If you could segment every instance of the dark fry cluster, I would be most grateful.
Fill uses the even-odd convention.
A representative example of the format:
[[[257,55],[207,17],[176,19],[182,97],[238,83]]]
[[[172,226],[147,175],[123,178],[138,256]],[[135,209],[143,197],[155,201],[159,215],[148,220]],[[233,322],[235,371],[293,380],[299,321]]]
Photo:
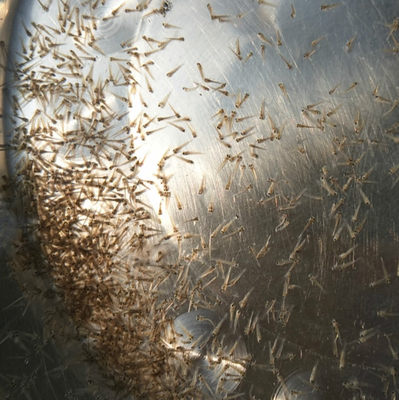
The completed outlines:
[[[287,393],[284,375],[293,365],[309,364],[309,386],[319,391],[318,378],[323,366],[332,364],[343,373],[343,396],[366,389],[351,377],[352,369],[377,375],[387,397],[390,390],[397,390],[394,364],[398,359],[397,336],[389,333],[398,314],[389,302],[373,305],[373,319],[367,320],[359,304],[353,325],[344,327],[329,299],[332,294],[342,298],[346,282],[356,282],[359,297],[363,286],[375,292],[392,284],[398,275],[396,263],[381,256],[371,232],[377,195],[373,185],[383,175],[390,194],[397,190],[399,163],[381,164],[381,154],[389,154],[398,141],[397,99],[377,84],[371,87],[360,79],[335,82],[314,100],[294,103],[297,72],[306,63],[314,63],[329,41],[326,35],[311,38],[304,53],[295,58],[287,45],[284,32],[265,25],[265,32],[254,32],[250,41],[234,35],[222,50],[241,74],[258,61],[267,69],[271,59],[293,79],[280,79],[266,88],[274,94],[272,100],[250,88],[237,87],[201,59],[187,66],[189,60],[179,59],[164,73],[161,55],[186,45],[186,31],[168,22],[167,16],[177,7],[172,1],[157,2],[146,0],[113,4],[112,0],[58,1],[37,0],[44,13],[56,12],[47,24],[21,22],[25,32],[9,74],[9,99],[13,132],[5,148],[13,155],[13,172],[24,206],[33,222],[28,233],[39,241],[47,276],[51,278],[89,354],[115,382],[115,389],[146,398],[169,399],[194,398],[257,398],[257,387],[243,380],[243,375],[267,377]],[[173,321],[179,314],[201,309],[214,310],[219,319],[212,323],[211,336],[204,346],[217,374],[215,389],[195,370],[183,347],[197,348],[201,340],[184,327],[184,335],[173,332]],[[107,39],[119,25],[136,16],[138,21],[161,17],[158,37],[133,35],[114,44],[118,51],[109,51]],[[180,96],[199,96],[214,107],[198,131],[194,116],[177,104]],[[246,14],[229,15],[210,3],[200,3],[210,24],[237,26]],[[359,98],[379,108],[385,123],[383,132],[374,131]],[[173,176],[183,170],[198,184],[190,199]],[[388,30],[389,56],[396,57],[398,20],[385,25]],[[356,31],[342,45],[342,54],[351,58],[359,49]],[[385,349],[365,367],[360,361],[370,344]],[[324,16],[342,10],[342,3],[328,3],[316,10]],[[186,77],[176,94],[176,83],[161,91],[160,69],[163,81],[172,82],[180,76]],[[251,355],[238,363],[234,358],[243,341]],[[287,18],[295,24],[302,10],[290,3]],[[158,140],[164,151],[143,153],[142,148]],[[230,380],[242,385],[234,393],[224,392]],[[206,156],[211,157],[212,172],[199,167]],[[258,0],[259,10],[276,8],[272,2]],[[198,144],[205,137],[211,144],[206,155]],[[284,162],[265,168],[277,153]],[[319,321],[323,328],[307,326],[306,318]],[[240,365],[230,377],[225,373],[231,366]],[[278,99],[281,112],[273,110],[273,99]],[[305,335],[311,336],[311,346],[307,346]],[[235,340],[226,340],[226,330]],[[237,206],[231,212],[225,204]],[[156,167],[148,174],[149,163]],[[254,215],[263,219],[254,223]]]

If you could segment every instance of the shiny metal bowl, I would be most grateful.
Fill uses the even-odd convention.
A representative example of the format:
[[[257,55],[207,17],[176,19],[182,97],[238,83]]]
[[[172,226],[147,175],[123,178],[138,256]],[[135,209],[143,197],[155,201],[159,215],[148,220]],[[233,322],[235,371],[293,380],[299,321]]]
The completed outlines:
[[[20,199],[17,209],[27,223],[22,235],[22,244],[38,243],[38,281],[45,280],[60,301],[80,341],[115,389],[138,398],[302,398],[393,398],[397,393],[399,260],[398,245],[399,154],[398,149],[399,76],[398,72],[399,6],[394,0],[378,4],[373,0],[330,2],[311,0],[294,1],[110,0],[21,1],[7,58],[7,91],[5,100],[7,166],[13,189]]]

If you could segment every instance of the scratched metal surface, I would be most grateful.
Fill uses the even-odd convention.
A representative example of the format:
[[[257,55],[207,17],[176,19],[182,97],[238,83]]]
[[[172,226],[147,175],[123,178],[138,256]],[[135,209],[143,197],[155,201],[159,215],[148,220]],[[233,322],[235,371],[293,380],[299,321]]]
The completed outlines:
[[[398,98],[399,5],[393,0],[380,4],[372,0],[332,2],[309,0],[291,2],[241,1],[68,1],[53,1],[49,4],[22,0],[9,62],[18,75],[10,75],[8,111],[8,169],[23,197],[22,205],[36,228],[48,277],[53,282],[93,359],[129,394],[151,398],[321,398],[395,398],[398,355],[398,197]]]

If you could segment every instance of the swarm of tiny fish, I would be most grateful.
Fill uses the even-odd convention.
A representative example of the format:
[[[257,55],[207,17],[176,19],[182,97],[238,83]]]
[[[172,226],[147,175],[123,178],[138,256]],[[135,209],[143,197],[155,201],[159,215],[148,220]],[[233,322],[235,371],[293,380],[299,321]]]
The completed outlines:
[[[377,168],[364,162],[398,143],[398,124],[395,119],[399,100],[386,96],[376,84],[368,93],[370,102],[381,104],[383,117],[390,123],[382,135],[372,133],[362,109],[343,112],[341,100],[354,103],[363,81],[338,82],[323,95],[332,101],[303,103],[288,121],[273,113],[268,103],[251,92],[232,88],[229,81],[209,75],[210,68],[201,60],[191,66],[190,85],[181,86],[182,93],[220,99],[209,115],[213,145],[219,150],[218,187],[232,203],[251,199],[254,208],[267,214],[270,233],[250,243],[244,236],[251,231],[250,217],[220,211],[222,205],[210,193],[214,177],[196,170],[201,154],[194,149],[203,134],[194,117],[173,103],[177,94],[163,88],[159,79],[159,57],[174,46],[186,45],[185,31],[167,21],[174,2],[144,0],[113,3],[109,0],[37,0],[43,12],[58,16],[45,24],[22,22],[26,39],[21,42],[11,70],[9,96],[13,133],[6,147],[13,155],[13,176],[22,193],[21,203],[33,222],[27,235],[38,240],[42,257],[35,267],[50,279],[87,351],[112,381],[115,390],[141,398],[258,398],[262,393],[245,379],[236,393],[222,392],[223,380],[230,378],[219,371],[214,389],[182,355],[175,334],[169,337],[174,318],[182,312],[212,308],[221,317],[212,332],[212,351],[221,355],[226,331],[238,336],[228,354],[232,365],[239,336],[244,337],[251,356],[241,359],[239,372],[230,377],[240,383],[246,370],[255,377],[267,375],[272,382],[285,388],[284,375],[302,362],[309,364],[309,386],[316,391],[323,364],[335,363],[337,372],[333,379],[343,379],[343,395],[366,390],[362,382],[351,377],[356,369],[376,375],[386,397],[396,389],[397,334],[392,340],[395,309],[377,308],[375,317],[383,322],[371,327],[366,323],[343,329],[333,306],[324,307],[330,323],[322,329],[323,340],[313,342],[311,350],[301,343],[317,329],[307,325],[300,312],[321,319],[316,303],[337,290],[338,273],[355,280],[359,263],[365,270],[360,282],[377,291],[392,282],[399,273],[381,257],[378,272],[357,256],[370,240],[365,233],[373,210],[372,179]],[[250,44],[236,37],[227,46],[235,65],[244,68],[256,59],[267,64],[269,56],[294,75],[300,62],[285,49],[284,32],[270,30],[255,33]],[[298,132],[292,164],[301,163],[309,167],[309,177],[317,183],[298,192],[288,184],[284,171],[266,176],[261,165],[272,146],[285,146],[290,128]],[[202,231],[199,214],[179,193],[169,171],[189,171],[199,190],[194,195],[212,223]],[[133,18],[136,25],[155,17],[162,17],[159,37],[136,36],[134,28],[129,37],[115,43],[113,30]],[[161,156],[150,161],[157,168],[151,175],[146,172],[148,157],[141,148],[170,130],[184,138],[175,144],[165,143]],[[307,136],[329,138],[327,162],[315,171]],[[213,3],[199,2],[211,24],[239,24],[246,14],[229,15],[215,10]],[[276,82],[273,89],[284,110],[291,110],[291,82]],[[323,36],[311,40],[299,61],[313,63],[327,38]],[[387,25],[387,55],[398,56],[397,18]],[[176,60],[162,75],[167,82],[186,72],[184,60]],[[393,194],[397,187],[399,164],[392,164],[384,173]],[[350,56],[359,40],[355,33],[342,45],[342,53]],[[364,349],[371,343],[385,349],[373,360]],[[319,4],[319,13],[335,12],[342,3]],[[234,247],[239,240],[246,253],[233,254],[222,246]],[[170,229],[163,224],[169,212],[185,223],[170,223]],[[329,236],[317,238],[313,229],[323,223]],[[287,16],[294,21],[301,9],[290,3]],[[305,203],[307,214],[297,218],[296,209]],[[258,0],[259,9],[276,7],[270,2]],[[311,265],[304,260],[306,253],[322,265]],[[322,201],[328,214],[313,211]],[[359,354],[374,366],[362,367]],[[288,333],[291,326],[301,326],[302,332]],[[184,332],[191,344],[195,339],[190,332]],[[260,189],[257,202],[250,195]],[[341,113],[345,119],[345,127],[340,126]],[[287,237],[285,247],[276,246]],[[116,50],[110,50],[109,35]],[[154,206],[154,192],[159,202]],[[151,104],[157,104],[156,115]],[[239,266],[251,260],[245,268]]]

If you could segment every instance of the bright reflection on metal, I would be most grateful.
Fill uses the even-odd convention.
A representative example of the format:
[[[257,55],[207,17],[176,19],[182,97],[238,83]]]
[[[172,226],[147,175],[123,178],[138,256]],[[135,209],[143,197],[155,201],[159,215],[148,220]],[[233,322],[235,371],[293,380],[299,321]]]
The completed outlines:
[[[314,382],[310,383],[310,379],[311,373],[304,371],[296,371],[285,378],[281,377],[279,378],[280,383],[276,390],[275,394],[273,396],[272,400],[321,400],[325,398],[317,392],[313,383]]]
[[[215,398],[223,398],[237,388],[244,376],[249,358],[243,340],[239,337],[229,334],[228,320],[218,318],[216,313],[208,310],[201,309],[185,313],[177,317],[167,330],[163,341],[166,347],[172,351],[176,359],[177,367],[185,371],[191,380],[191,386],[197,385],[206,395]]]

